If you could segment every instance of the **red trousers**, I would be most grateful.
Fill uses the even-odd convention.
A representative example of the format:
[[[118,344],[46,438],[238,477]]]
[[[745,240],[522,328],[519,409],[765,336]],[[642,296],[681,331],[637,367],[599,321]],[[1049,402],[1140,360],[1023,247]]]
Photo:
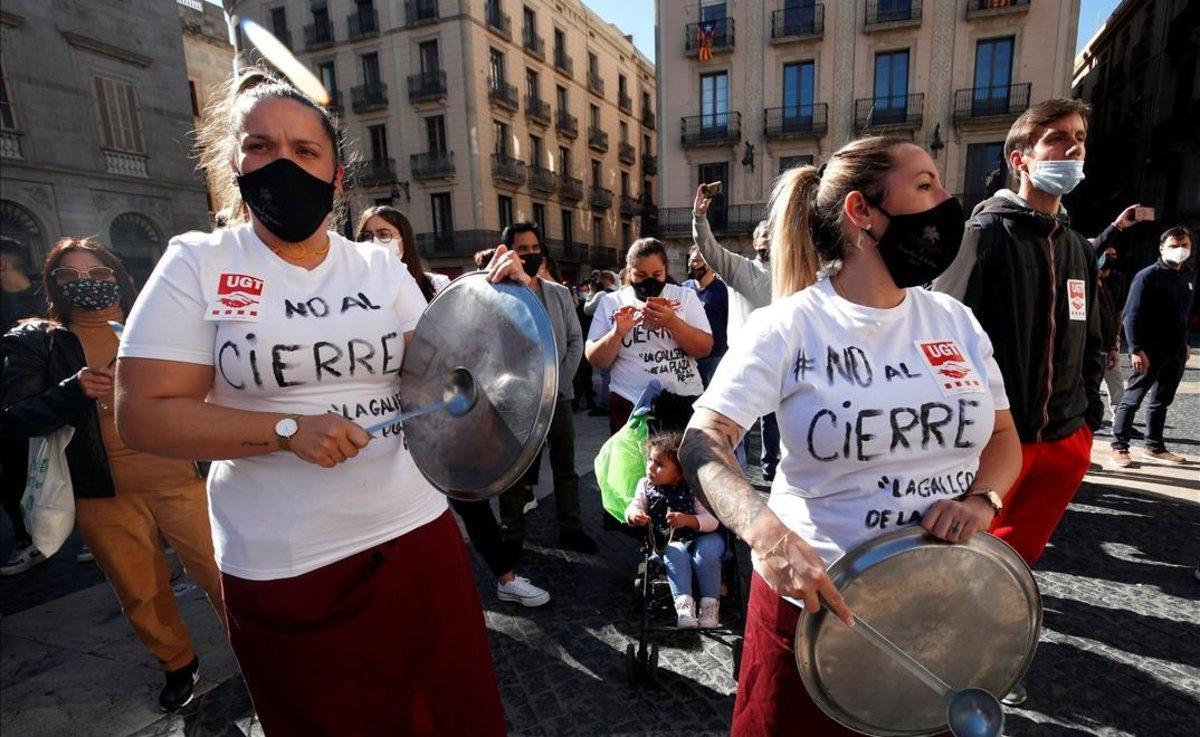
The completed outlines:
[[[451,737],[497,737],[505,734],[505,722],[479,599],[461,535],[448,510],[437,520],[390,541],[314,571],[288,579],[253,581],[222,575],[231,642],[265,733],[270,737],[385,737],[391,735]]]
[[[990,532],[1012,546],[1031,568],[1038,560],[1071,500],[1077,491],[1091,461],[1090,456],[1093,436],[1091,430],[1085,425],[1068,437],[1055,441],[1022,445],[1022,467],[1009,495],[1002,513],[993,521]]]

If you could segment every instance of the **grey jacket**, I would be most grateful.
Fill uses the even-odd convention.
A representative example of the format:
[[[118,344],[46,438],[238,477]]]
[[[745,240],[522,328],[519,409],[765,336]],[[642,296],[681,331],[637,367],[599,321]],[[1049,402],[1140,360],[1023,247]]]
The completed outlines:
[[[543,300],[552,325],[559,361],[559,401],[574,399],[573,381],[584,352],[584,342],[574,300],[568,288],[555,283],[540,279]]]
[[[711,268],[720,275],[730,289],[738,293],[749,305],[750,309],[756,309],[770,304],[772,294],[770,269],[757,261],[735,253],[721,246],[714,237],[706,217],[702,215],[693,215],[693,241]]]

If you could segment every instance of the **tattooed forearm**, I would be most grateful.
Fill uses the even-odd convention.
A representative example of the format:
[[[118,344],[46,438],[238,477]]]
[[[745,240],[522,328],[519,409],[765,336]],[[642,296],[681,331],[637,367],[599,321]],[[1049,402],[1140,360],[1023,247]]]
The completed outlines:
[[[743,431],[734,422],[714,412],[699,409],[684,436],[679,453],[680,462],[689,485],[716,517],[736,534],[751,543],[756,522],[765,511],[769,514],[765,500],[745,478],[733,453]]]

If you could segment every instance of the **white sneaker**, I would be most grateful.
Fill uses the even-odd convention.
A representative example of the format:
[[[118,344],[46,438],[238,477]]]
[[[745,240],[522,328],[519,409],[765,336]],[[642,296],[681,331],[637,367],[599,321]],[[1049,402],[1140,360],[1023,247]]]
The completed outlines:
[[[516,602],[528,607],[538,607],[550,602],[550,595],[547,591],[532,584],[526,577],[518,576],[507,583],[497,583],[497,596],[501,601]]]
[[[698,624],[696,618],[696,606],[693,597],[689,595],[680,595],[675,598],[675,607],[677,615],[677,629],[684,630],[696,629]]]
[[[77,563],[89,563],[94,561],[94,555],[88,545],[82,545],[75,558]]]
[[[719,599],[708,597],[702,597],[700,601],[699,612],[698,627],[704,629],[711,629],[719,626],[719,608],[720,604]]]
[[[14,550],[0,567],[0,576],[13,576],[24,572],[41,563],[45,562],[47,559],[36,546],[31,544]]]

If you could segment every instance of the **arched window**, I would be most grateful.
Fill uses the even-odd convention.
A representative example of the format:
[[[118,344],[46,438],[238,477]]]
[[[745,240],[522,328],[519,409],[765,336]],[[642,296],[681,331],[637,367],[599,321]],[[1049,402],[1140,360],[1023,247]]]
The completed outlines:
[[[109,242],[112,249],[118,253],[138,286],[144,285],[161,251],[162,237],[154,223],[143,215],[132,211],[118,215],[112,222],[109,232]]]
[[[24,247],[26,258],[25,270],[32,275],[39,273],[48,250],[46,240],[39,224],[31,212],[17,203],[7,200],[0,200],[0,236],[15,241]]]

